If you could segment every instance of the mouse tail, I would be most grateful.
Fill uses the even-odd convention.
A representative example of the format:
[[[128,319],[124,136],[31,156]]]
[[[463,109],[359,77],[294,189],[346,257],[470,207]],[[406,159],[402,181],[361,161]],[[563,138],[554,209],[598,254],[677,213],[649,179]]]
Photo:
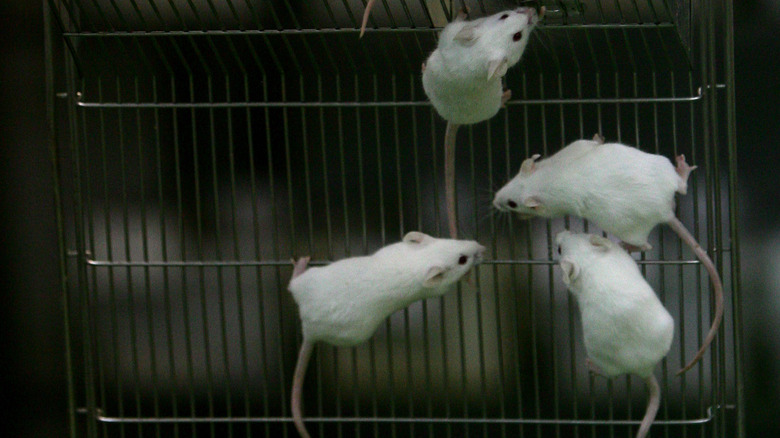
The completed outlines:
[[[703,357],[704,353],[716,336],[723,317],[723,289],[722,282],[713,262],[704,250],[682,223],[676,217],[668,222],[670,226],[680,237],[691,248],[707,271],[711,279],[713,296],[715,301],[715,312],[710,329],[695,357],[683,368],[675,374],[678,376],[684,373],[690,369]]]
[[[645,380],[648,392],[648,401],[645,415],[635,438],[643,438],[647,436],[650,428],[656,416],[660,406],[660,388],[654,375],[651,373]]]
[[[304,339],[300,349],[298,359],[294,373],[291,401],[291,407],[294,425],[302,438],[311,438],[303,423],[302,408],[302,391],[304,379],[313,348],[314,343]]]
[[[375,2],[375,0],[369,0],[366,4],[365,10],[363,15],[362,20],[361,28],[359,38],[360,36],[361,39],[364,34],[367,24],[370,13],[371,10]]]
[[[444,140],[445,158],[445,164],[444,168],[445,174],[445,183],[446,201],[448,220],[449,231],[451,239],[457,239],[458,235],[457,218],[455,199],[455,153],[457,132],[460,125],[449,121],[446,128]]]

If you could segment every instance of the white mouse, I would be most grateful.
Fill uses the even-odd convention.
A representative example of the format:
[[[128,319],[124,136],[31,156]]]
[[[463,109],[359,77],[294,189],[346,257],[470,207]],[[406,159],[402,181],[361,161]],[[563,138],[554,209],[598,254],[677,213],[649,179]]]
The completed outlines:
[[[683,155],[676,157],[676,167],[665,157],[640,151],[636,148],[617,143],[606,143],[598,136],[591,140],[578,140],[546,159],[537,162],[538,154],[525,160],[518,174],[496,193],[493,203],[496,208],[503,211],[515,211],[526,217],[542,216],[547,218],[575,215],[593,222],[606,231],[613,234],[623,241],[627,249],[649,250],[652,246],[646,241],[650,232],[659,223],[667,223],[695,253],[709,274],[713,285],[715,312],[711,328],[697,354],[677,375],[689,370],[702,356],[716,335],[723,315],[723,294],[722,283],[712,260],[674,214],[675,193],[686,194],[688,174],[697,167],[688,166]]]
[[[503,89],[502,79],[508,70],[519,61],[528,43],[532,31],[545,11],[543,6],[539,15],[533,8],[522,7],[466,22],[466,11],[462,11],[454,21],[446,26],[440,35],[438,45],[423,65],[422,79],[424,91],[436,110],[447,122],[444,142],[445,148],[445,174],[446,198],[450,236],[457,239],[457,224],[455,206],[455,143],[457,130],[460,125],[477,123],[493,117],[511,96],[511,92]]]
[[[588,366],[596,373],[609,377],[625,374],[636,374],[645,380],[649,392],[647,409],[636,437],[641,438],[646,436],[660,406],[660,392],[658,383],[653,373],[654,368],[668,353],[673,339],[674,321],[657,297],[650,285],[646,282],[633,258],[618,245],[601,236],[585,234],[576,234],[564,231],[556,236],[564,282],[576,299],[580,310],[584,342],[588,357]]]
[[[352,346],[365,341],[373,335],[379,325],[390,315],[416,301],[442,295],[481,261],[485,247],[474,241],[440,239],[415,231],[406,234],[401,242],[385,246],[372,255],[344,259],[323,267],[306,268],[310,258],[304,257],[295,262],[292,277],[288,287],[298,305],[302,323],[303,339],[293,379],[292,396],[292,409],[294,424],[302,437],[309,437],[302,420],[301,397],[304,378],[314,344],[319,341],[338,346]]]

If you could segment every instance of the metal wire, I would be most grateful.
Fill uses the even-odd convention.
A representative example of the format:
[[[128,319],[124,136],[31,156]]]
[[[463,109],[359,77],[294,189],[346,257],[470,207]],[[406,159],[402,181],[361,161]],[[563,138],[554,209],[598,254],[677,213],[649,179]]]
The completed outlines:
[[[441,236],[444,225],[440,159],[444,125],[421,91],[419,66],[435,45],[437,30],[464,3],[476,17],[509,7],[500,1],[401,0],[377,2],[364,38],[356,38],[364,1],[146,0],[47,0],[47,80],[61,249],[72,436],[295,436],[288,409],[290,380],[301,335],[295,304],[286,290],[292,256],[311,255],[314,265],[373,251],[414,229]],[[644,411],[645,393],[637,378],[595,379],[587,373],[576,305],[560,280],[552,250],[552,235],[564,228],[600,233],[594,225],[573,218],[524,222],[491,214],[492,191],[514,175],[522,160],[533,153],[551,154],[575,139],[596,134],[669,157],[682,153],[700,167],[690,180],[689,194],[678,198],[678,216],[714,258],[726,284],[726,323],[702,362],[681,379],[670,375],[698,349],[711,315],[708,280],[698,261],[662,226],[651,237],[654,248],[636,261],[678,324],[672,350],[657,370],[663,398],[653,434],[669,436],[744,436],[744,403],[741,392],[741,335],[736,180],[732,6],[729,1],[647,0],[539,0],[548,10],[521,62],[505,77],[514,97],[494,119],[460,130],[457,183],[461,233],[488,246],[490,254],[475,276],[475,286],[463,286],[442,298],[418,303],[390,317],[368,343],[349,350],[319,345],[305,387],[307,419],[314,436],[629,436]]]

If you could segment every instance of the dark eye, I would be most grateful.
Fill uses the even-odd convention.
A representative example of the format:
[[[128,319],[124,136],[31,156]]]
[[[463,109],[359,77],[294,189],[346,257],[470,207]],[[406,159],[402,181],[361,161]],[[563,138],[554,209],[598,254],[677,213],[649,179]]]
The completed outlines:
[[[558,254],[561,255],[561,250],[560,245],[557,249]]]
[[[507,14],[503,14],[500,18],[500,20],[504,20],[504,19],[508,18],[509,15]]]
[[[519,31],[513,35],[513,41],[519,41],[522,37],[522,31]]]
[[[468,256],[464,255],[461,255],[458,261],[459,264],[462,265],[466,264],[468,260]]]
[[[510,208],[517,208],[518,205],[517,204],[515,201],[510,200],[507,204]]]

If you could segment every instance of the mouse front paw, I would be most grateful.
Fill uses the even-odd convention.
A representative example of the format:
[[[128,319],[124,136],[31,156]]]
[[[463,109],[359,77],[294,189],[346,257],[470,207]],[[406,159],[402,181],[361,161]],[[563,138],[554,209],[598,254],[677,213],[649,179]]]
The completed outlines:
[[[464,20],[468,18],[470,12],[470,8],[465,5],[459,10],[458,14],[455,19],[456,21],[460,21]]]
[[[512,93],[510,89],[506,89],[508,90],[504,90],[504,91],[501,98],[501,107],[505,107],[507,102],[511,99]]]

